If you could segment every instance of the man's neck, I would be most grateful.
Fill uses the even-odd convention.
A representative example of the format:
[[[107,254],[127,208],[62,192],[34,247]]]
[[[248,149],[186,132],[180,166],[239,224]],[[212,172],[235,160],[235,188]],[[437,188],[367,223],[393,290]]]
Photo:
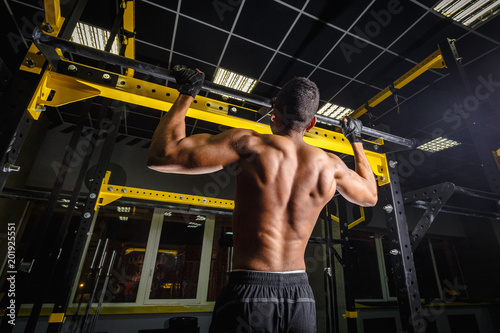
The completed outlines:
[[[293,142],[299,143],[303,143],[304,141],[303,139],[304,133],[300,133],[296,131],[292,130],[285,130],[278,133],[275,133],[275,135],[277,135],[290,138]]]

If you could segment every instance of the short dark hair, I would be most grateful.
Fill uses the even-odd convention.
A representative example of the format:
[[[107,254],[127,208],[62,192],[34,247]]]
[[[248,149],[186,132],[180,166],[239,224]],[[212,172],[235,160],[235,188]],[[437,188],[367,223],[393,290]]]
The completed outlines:
[[[300,132],[306,129],[311,122],[317,111],[319,103],[319,91],[315,83],[304,77],[295,77],[284,85],[281,89],[276,98],[275,104],[277,109],[276,111],[280,114],[285,127],[285,128]]]

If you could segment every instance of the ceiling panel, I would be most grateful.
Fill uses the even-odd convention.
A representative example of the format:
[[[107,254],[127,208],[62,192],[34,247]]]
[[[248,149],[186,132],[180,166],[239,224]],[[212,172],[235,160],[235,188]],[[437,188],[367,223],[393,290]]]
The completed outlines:
[[[355,35],[385,48],[399,38],[404,38],[405,31],[411,28],[427,11],[415,5],[408,1],[403,2],[397,1],[375,1],[371,7],[363,14],[359,20],[350,31]]]
[[[322,100],[327,100],[336,93],[344,86],[350,81],[346,78],[321,69],[317,69],[309,78],[317,84],[320,91],[320,95]]]
[[[305,63],[294,60],[296,59],[279,54],[277,54],[272,61],[261,79],[265,81],[277,86],[282,86],[289,80],[295,77],[301,76],[306,77],[311,73],[314,67]]]
[[[180,17],[177,28],[176,33],[174,50],[179,53],[188,55],[195,58],[214,64],[218,63],[220,55],[223,50],[228,37],[228,33],[197,22],[185,17]]]
[[[233,36],[230,40],[224,54],[220,67],[254,78],[258,78],[269,62],[274,53],[273,51],[258,45]]]
[[[365,103],[379,92],[379,90],[357,82],[351,81],[334,97],[332,101],[336,104],[347,107],[352,109],[356,109]]]
[[[235,28],[234,33],[241,36],[270,47],[275,48],[279,46],[295,20],[298,14],[295,10],[271,0],[261,0],[257,1],[246,1]]]
[[[136,27],[141,27],[136,29],[136,38],[140,40],[160,46],[164,48],[171,48],[175,19],[175,14],[143,2],[139,1],[136,5]],[[150,19],[151,11],[155,11],[155,20]],[[154,30],[154,34],[150,32]]]
[[[347,30],[352,26],[353,22],[359,18],[362,14],[374,1],[364,0],[351,1],[347,0],[334,1],[326,0],[311,0],[306,8],[306,12],[323,21],[330,23],[343,30]]]
[[[321,67],[331,70],[351,78],[355,76],[360,72],[373,60],[381,53],[380,49],[357,38],[350,36],[345,36],[339,43],[335,49],[331,52],[321,65]]]
[[[325,22],[318,21],[306,16],[301,16],[282,46],[280,50],[281,51],[299,59],[315,64],[319,63],[328,53],[333,46],[337,43],[344,33],[329,26]]]
[[[233,1],[229,2],[223,1],[198,1],[194,7],[189,1],[183,1],[181,4],[181,13],[187,16],[225,30],[229,32],[231,29],[236,18],[241,1]],[[177,1],[160,1],[163,2],[169,2],[177,5]]]

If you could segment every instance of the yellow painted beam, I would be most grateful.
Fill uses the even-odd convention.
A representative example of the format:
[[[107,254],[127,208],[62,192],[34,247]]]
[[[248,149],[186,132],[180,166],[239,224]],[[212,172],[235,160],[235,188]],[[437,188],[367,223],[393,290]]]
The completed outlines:
[[[45,18],[45,23],[48,23],[55,32],[45,31],[50,34],[56,33],[55,36],[59,32],[63,25],[64,19],[61,15],[60,0],[44,0]]]
[[[135,0],[127,1],[128,0],[123,0],[121,5],[124,9],[123,20],[123,28],[125,32],[134,33],[135,29]],[[124,56],[131,59],[135,59],[135,36],[128,36],[124,35],[124,42],[126,46]],[[135,72],[134,69],[127,68],[126,72],[126,76],[133,77]]]
[[[102,183],[95,209],[99,206],[104,206],[123,197],[142,200],[152,200],[177,204],[194,205],[204,207],[224,209],[230,210],[234,209],[234,201],[230,200],[192,195],[143,189],[109,184],[109,180],[111,172],[107,171]]]
[[[349,318],[358,318],[358,314],[357,311],[347,311],[347,309],[344,315],[343,313],[343,317],[344,319]]]
[[[414,67],[399,78],[393,82],[392,86],[396,89],[400,89],[415,79],[429,69],[433,68],[438,69],[447,67],[446,66],[440,49],[438,49]],[[393,94],[390,86],[384,89],[377,94],[366,103],[368,104],[364,104],[355,110],[351,116],[357,118],[366,113],[368,108],[367,105],[370,107],[374,107],[386,99]]]
[[[49,323],[63,323],[65,319],[65,314],[63,313],[52,313],[49,315],[48,322]]]
[[[118,75],[116,86],[110,86],[100,83],[92,82],[72,76],[46,71],[28,108],[36,120],[41,105],[56,107],[97,96],[118,100],[128,103],[159,110],[168,111],[178,96],[178,91],[172,88],[122,75]],[[187,116],[193,118],[230,127],[250,129],[262,134],[271,134],[270,127],[266,124],[228,115],[229,109],[236,107],[230,104],[201,96],[197,96],[188,111]],[[307,143],[320,148],[349,155],[353,155],[352,147],[346,138],[340,133],[315,127],[306,133],[304,139]],[[373,171],[378,177],[379,186],[389,183],[389,176],[386,155],[366,150],[366,154]],[[51,91],[55,92],[49,101],[48,97]],[[256,110],[245,109],[252,112]]]
[[[60,1],[58,0],[44,0],[44,7],[45,12],[44,33],[54,36],[58,35],[64,22],[65,18],[61,16]],[[36,46],[33,42],[19,68],[21,70],[37,74],[41,74],[43,66],[46,60],[46,59]],[[58,54],[62,55],[61,51],[57,49]],[[50,26],[50,31],[48,28],[47,22]]]

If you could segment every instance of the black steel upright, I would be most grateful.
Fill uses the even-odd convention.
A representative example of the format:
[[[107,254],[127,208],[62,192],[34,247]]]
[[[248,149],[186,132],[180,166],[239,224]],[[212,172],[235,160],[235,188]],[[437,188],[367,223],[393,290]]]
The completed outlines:
[[[65,314],[70,301],[71,293],[78,271],[79,264],[82,258],[86,242],[94,214],[94,208],[97,202],[97,196],[111,158],[111,155],[120,124],[121,118],[125,110],[125,106],[122,102],[114,107],[112,119],[102,123],[106,125],[106,137],[101,151],[100,156],[95,173],[92,178],[93,180],[89,190],[89,195],[86,201],[70,255],[68,265],[59,290],[53,310],[53,313],[61,314]],[[63,321],[50,323],[47,332],[60,332],[63,325]]]
[[[355,304],[355,300],[352,283],[353,279],[353,269],[349,239],[348,230],[348,224],[349,226],[347,211],[347,204],[346,199],[341,196],[337,196],[341,240],[341,244],[344,273],[345,300],[346,304],[346,310],[345,317],[347,321],[348,333],[357,333],[357,313]]]
[[[392,271],[395,283],[399,309],[399,313],[403,332],[416,333],[426,332],[426,323],[423,317],[419,291],[410,237],[406,217],[404,206],[404,202],[401,190],[396,164],[389,162],[389,165],[393,166],[390,171],[390,183],[379,188],[379,201],[386,213],[386,219],[392,266]],[[388,161],[395,161],[394,154],[387,154]]]

